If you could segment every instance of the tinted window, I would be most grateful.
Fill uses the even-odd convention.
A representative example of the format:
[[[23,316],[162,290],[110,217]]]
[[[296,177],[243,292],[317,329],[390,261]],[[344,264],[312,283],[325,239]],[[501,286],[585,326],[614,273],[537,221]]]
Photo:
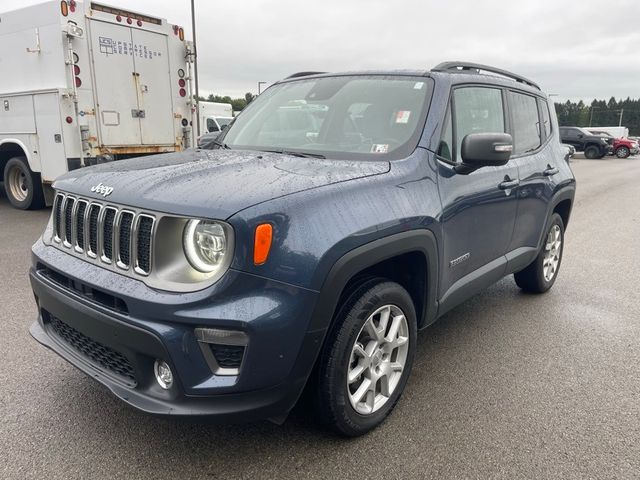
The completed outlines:
[[[541,145],[540,128],[536,98],[531,96],[514,92],[509,92],[509,101],[512,115],[513,123],[514,154],[524,154],[535,150]]]
[[[454,118],[456,134],[455,145],[455,157],[457,162],[461,162],[461,144],[465,136],[472,133],[492,133],[505,132],[504,114],[501,90],[492,88],[478,87],[465,87],[456,89],[454,93]]]

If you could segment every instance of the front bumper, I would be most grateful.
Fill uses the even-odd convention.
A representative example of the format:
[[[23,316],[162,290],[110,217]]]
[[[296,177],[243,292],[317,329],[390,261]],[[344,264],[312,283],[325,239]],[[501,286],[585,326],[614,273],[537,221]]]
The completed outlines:
[[[34,267],[29,274],[40,315],[29,331],[35,339],[111,390],[120,399],[145,412],[168,415],[214,416],[226,421],[245,421],[282,417],[294,406],[311,371],[325,332],[307,330],[310,314],[315,304],[317,293],[231,270],[225,278],[207,290],[191,294],[175,295],[150,290],[137,280],[126,278],[37,243],[34,247]],[[196,327],[235,329],[244,331],[249,338],[239,375],[225,376],[212,373],[194,333]],[[164,360],[171,366],[175,381],[169,390],[162,389],[155,380],[152,367],[156,359]],[[62,336],[56,326],[61,324],[71,333]],[[110,287],[109,291],[93,290],[106,286]],[[93,354],[97,349],[100,357]]]

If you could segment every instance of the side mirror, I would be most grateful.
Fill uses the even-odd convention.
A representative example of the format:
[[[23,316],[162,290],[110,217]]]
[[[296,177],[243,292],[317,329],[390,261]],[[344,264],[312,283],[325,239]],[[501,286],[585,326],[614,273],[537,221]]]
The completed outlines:
[[[479,168],[489,166],[499,166],[504,165],[509,161],[513,148],[513,141],[511,135],[504,133],[473,133],[465,136],[462,142],[461,148],[462,164],[455,169],[459,173],[469,173]]]
[[[578,136],[579,139],[581,139],[585,136],[583,134],[579,133]]]

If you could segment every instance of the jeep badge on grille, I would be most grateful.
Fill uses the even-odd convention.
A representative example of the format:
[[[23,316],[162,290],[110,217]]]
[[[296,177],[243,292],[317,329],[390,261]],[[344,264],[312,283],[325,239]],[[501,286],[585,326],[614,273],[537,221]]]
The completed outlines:
[[[103,197],[106,197],[110,195],[113,191],[113,187],[106,186],[101,183],[98,183],[100,184],[91,187],[91,192],[94,192],[103,195]]]

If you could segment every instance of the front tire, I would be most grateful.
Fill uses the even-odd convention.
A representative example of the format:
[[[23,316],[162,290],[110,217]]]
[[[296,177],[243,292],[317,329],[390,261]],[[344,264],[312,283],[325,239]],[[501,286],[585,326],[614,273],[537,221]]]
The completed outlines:
[[[381,279],[371,279],[360,286],[343,302],[328,335],[319,360],[318,371],[316,408],[320,420],[335,431],[343,435],[352,437],[361,435],[380,425],[391,412],[404,390],[414,360],[417,333],[416,314],[413,302],[407,291],[399,284]]]
[[[617,149],[615,153],[617,157],[622,159],[627,158],[630,156],[630,151],[628,147],[622,146]]]
[[[602,157],[598,148],[592,145],[592,146],[587,147],[584,152],[585,157],[588,159],[595,159],[602,158]]]
[[[562,219],[559,214],[554,213],[551,218],[551,222],[546,231],[543,247],[534,261],[523,270],[514,274],[516,284],[523,290],[530,293],[543,293],[549,290],[555,282],[561,265],[564,242],[564,225]]]
[[[39,209],[44,207],[45,203],[43,190],[40,175],[31,171],[25,157],[14,157],[9,160],[5,166],[4,173],[4,183],[5,191],[10,202],[16,208],[25,210],[30,209]]]

